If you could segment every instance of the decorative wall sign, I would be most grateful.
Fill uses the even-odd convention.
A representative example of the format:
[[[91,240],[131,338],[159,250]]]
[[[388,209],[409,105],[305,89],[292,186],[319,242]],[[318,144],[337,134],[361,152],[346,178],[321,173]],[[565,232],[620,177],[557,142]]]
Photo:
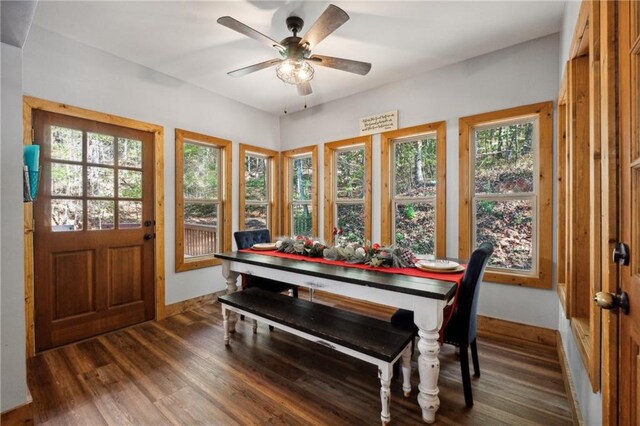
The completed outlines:
[[[366,117],[360,119],[360,136],[374,134],[392,130],[397,130],[398,126],[398,110],[388,112]]]

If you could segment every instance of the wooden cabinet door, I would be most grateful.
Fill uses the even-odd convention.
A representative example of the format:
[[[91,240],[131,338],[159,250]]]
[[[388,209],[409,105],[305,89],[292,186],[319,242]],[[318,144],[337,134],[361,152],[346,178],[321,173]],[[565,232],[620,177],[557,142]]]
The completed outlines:
[[[34,143],[41,145],[41,176],[38,198],[34,205],[35,338],[37,351],[54,347],[148,320],[154,317],[153,135],[149,133],[54,113],[35,110],[33,117]]]
[[[620,289],[628,295],[630,309],[628,315],[619,315],[620,322],[618,376],[619,392],[619,425],[640,425],[640,192],[640,10],[638,1],[622,1],[618,3],[619,35],[619,67],[620,131],[620,217],[621,241],[629,245],[630,263],[620,268]]]

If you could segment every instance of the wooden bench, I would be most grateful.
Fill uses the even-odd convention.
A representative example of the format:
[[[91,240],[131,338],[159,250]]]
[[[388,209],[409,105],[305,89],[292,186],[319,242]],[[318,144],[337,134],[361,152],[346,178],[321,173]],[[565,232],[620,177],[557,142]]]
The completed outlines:
[[[414,336],[413,332],[394,327],[388,322],[324,305],[265,291],[258,288],[250,288],[217,298],[222,306],[225,345],[229,345],[230,324],[228,311],[233,311],[335,350],[376,365],[381,383],[381,400],[382,404],[381,419],[384,425],[390,421],[390,382],[394,363],[402,356],[403,390],[406,398],[411,393],[410,374],[411,342]]]

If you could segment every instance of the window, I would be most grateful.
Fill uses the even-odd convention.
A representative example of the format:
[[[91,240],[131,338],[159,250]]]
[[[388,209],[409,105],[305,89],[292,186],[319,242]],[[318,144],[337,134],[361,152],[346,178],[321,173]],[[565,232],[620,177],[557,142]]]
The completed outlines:
[[[460,176],[459,257],[468,258],[475,247],[486,240],[494,245],[494,252],[484,277],[488,281],[536,287],[551,288],[552,212],[552,103],[548,102],[467,117],[460,119]]]
[[[239,218],[239,226],[241,230],[263,229],[268,228],[273,236],[278,232],[277,206],[274,200],[278,186],[277,178],[278,174],[277,165],[279,156],[278,152],[258,147],[240,144],[240,152],[241,164],[239,180],[240,195]]]
[[[438,122],[382,133],[381,138],[382,175],[381,217],[382,227],[381,242],[385,245],[393,244],[398,247],[407,248],[418,254],[435,254],[441,257],[446,255],[445,217],[446,128],[444,122]]]
[[[371,239],[371,136],[365,136],[325,144],[324,152],[325,164],[325,197],[324,216],[325,240],[329,243],[333,242],[332,232],[334,227],[344,229],[343,237],[349,242],[357,242],[364,243]]]
[[[176,155],[176,272],[216,265],[222,263],[213,257],[215,252],[231,250],[231,177],[230,173],[231,155],[231,142],[213,137],[176,129],[175,134],[176,145],[175,149]]]
[[[282,219],[282,232],[291,235],[300,235],[312,237],[318,236],[318,223],[317,168],[317,146],[311,146],[283,152],[283,200],[285,200]]]

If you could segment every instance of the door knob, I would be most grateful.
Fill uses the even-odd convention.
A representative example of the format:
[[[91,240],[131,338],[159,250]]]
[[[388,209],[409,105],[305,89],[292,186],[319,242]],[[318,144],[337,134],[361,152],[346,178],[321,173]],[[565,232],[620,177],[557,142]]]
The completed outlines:
[[[615,294],[607,292],[597,292],[594,297],[594,301],[601,309],[612,310],[616,310],[620,309],[624,314],[629,314],[629,302],[628,297],[626,292],[617,293]]]
[[[154,234],[145,234],[144,236],[144,240],[152,240],[150,239],[154,238]]]

